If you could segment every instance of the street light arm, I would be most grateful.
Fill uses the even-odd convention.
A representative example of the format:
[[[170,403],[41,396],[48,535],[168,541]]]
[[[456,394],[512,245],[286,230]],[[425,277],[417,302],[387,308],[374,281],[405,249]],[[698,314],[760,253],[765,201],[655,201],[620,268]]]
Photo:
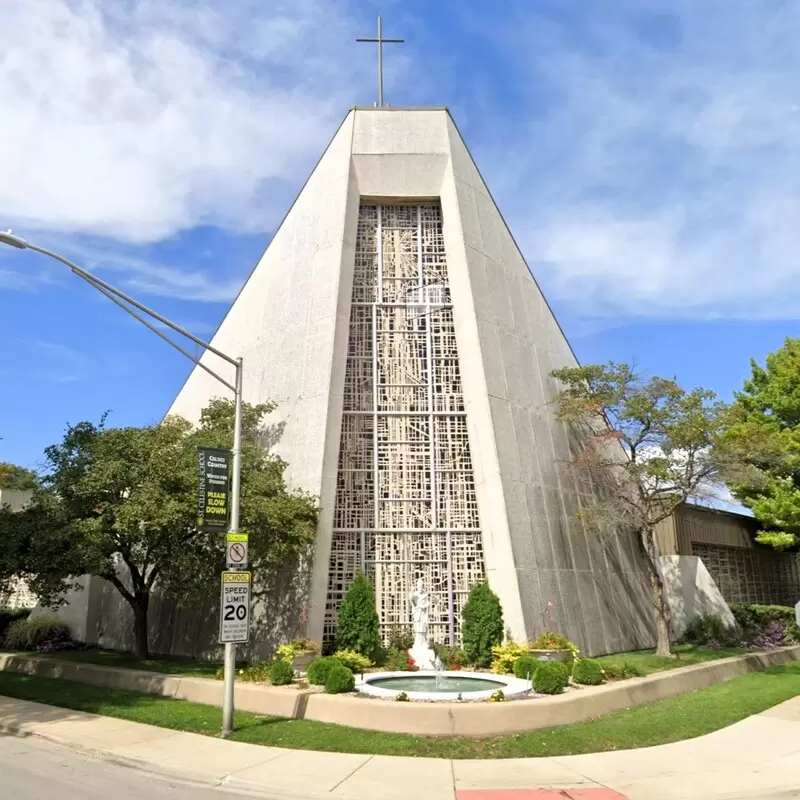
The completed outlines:
[[[95,287],[105,289],[104,294],[111,293],[192,341],[204,349],[210,351],[235,367],[238,363],[235,359],[218,350],[208,343],[172,322],[164,316],[153,310],[55,252],[36,246],[14,235],[6,234],[2,236],[2,242],[24,249],[28,249],[40,253],[60,262]],[[230,388],[234,388],[229,384],[223,381]],[[139,321],[144,321],[138,316]]]
[[[211,375],[231,391],[236,392],[236,387],[224,379],[201,361],[157,328],[140,314],[130,308],[111,292],[87,274],[83,275],[78,272],[76,274],[90,284],[109,299],[166,342],[199,367]]]

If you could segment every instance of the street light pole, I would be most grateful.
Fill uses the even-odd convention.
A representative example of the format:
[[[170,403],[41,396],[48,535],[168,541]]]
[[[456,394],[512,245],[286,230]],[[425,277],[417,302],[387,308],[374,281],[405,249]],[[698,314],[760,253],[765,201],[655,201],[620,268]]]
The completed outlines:
[[[235,386],[234,392],[235,398],[234,442],[232,454],[232,467],[231,510],[229,524],[229,532],[239,532],[241,476],[241,464],[242,456],[241,451],[243,406],[242,397],[242,358],[238,357],[236,361]],[[235,644],[226,642],[224,646],[224,684],[222,736],[226,739],[233,731],[235,664]]]
[[[105,296],[199,367],[211,375],[234,393],[235,413],[232,460],[231,508],[228,528],[230,532],[238,532],[240,520],[242,428],[243,414],[242,385],[243,381],[243,362],[241,357],[234,358],[225,354],[153,310],[55,252],[34,245],[9,231],[0,233],[0,243],[20,249],[32,250],[58,261]],[[206,350],[212,352],[235,368],[234,384],[229,382],[161,331],[151,322],[132,309],[135,308]],[[222,737],[228,737],[233,731],[235,668],[235,644],[226,643],[224,658],[224,688]]]

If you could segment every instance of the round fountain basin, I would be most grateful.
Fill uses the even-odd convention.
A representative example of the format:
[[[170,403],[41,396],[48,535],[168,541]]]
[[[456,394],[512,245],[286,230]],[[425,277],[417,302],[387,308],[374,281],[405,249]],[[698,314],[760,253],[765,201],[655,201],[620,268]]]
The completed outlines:
[[[410,700],[442,701],[473,700],[485,700],[500,689],[508,698],[526,695],[531,689],[530,683],[512,676],[456,671],[445,671],[437,673],[432,671],[411,672],[369,673],[357,680],[356,689],[363,694],[390,699],[396,698],[401,692],[406,694]]]

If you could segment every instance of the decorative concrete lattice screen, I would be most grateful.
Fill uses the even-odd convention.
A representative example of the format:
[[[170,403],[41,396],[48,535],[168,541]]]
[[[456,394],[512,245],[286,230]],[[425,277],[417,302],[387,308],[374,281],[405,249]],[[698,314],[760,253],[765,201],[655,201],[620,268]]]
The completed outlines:
[[[470,588],[485,577],[473,467],[470,454],[439,204],[361,206],[358,225],[343,414],[324,639],[333,641],[339,604],[359,569],[374,582],[383,638],[388,641],[393,631],[410,626],[409,593],[416,578],[422,577],[430,597],[429,638],[440,643],[460,642],[459,619]]]
[[[781,553],[701,544],[692,542],[693,554],[701,558],[727,603],[751,603],[793,606],[800,595],[800,580],[796,553]]]

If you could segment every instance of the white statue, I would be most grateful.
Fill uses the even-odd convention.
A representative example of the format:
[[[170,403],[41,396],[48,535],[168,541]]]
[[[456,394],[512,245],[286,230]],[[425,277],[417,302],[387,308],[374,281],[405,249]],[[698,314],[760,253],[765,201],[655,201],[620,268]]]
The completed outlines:
[[[435,668],[435,654],[429,646],[427,638],[429,623],[429,601],[422,578],[419,578],[409,595],[409,599],[411,610],[411,618],[414,637],[413,645],[409,653],[419,670],[431,670]]]
[[[412,629],[414,636],[413,649],[426,649],[428,646],[427,638],[428,626],[428,611],[429,603],[428,596],[425,590],[422,578],[419,578],[414,589],[410,592],[409,599],[411,607]]]

